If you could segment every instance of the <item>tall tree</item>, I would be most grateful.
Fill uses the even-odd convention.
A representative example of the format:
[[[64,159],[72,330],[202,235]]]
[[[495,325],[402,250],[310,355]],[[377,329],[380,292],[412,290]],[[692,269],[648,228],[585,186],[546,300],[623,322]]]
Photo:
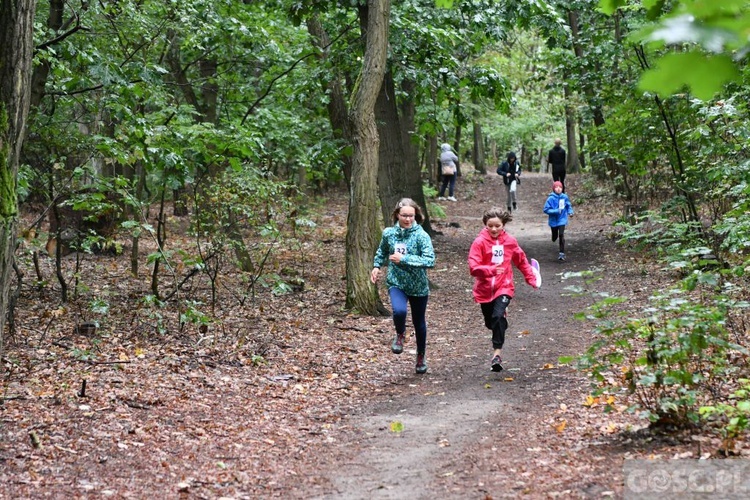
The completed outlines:
[[[364,28],[365,48],[361,71],[355,86],[350,113],[353,137],[352,175],[351,180],[346,241],[346,276],[347,282],[346,307],[364,314],[376,314],[384,311],[376,289],[369,281],[372,259],[377,243],[379,225],[377,215],[377,185],[379,142],[374,110],[386,68],[390,6],[390,0],[368,0],[367,6],[359,8],[361,23]]]
[[[34,18],[36,6],[36,0],[0,0],[0,358],[3,352],[3,334],[6,318],[9,290],[14,256],[18,215],[17,184],[18,163],[30,104],[33,45]]]
[[[380,142],[378,184],[381,207],[385,224],[389,224],[392,210],[398,200],[405,197],[413,198],[421,207],[426,207],[422,185],[421,170],[411,138],[411,134],[414,129],[414,99],[402,98],[401,107],[397,106],[396,90],[392,72],[387,70],[376,102],[375,113],[378,126],[378,135]],[[431,232],[430,215],[426,213],[422,226],[427,232]],[[405,81],[403,86],[410,87],[411,82]]]

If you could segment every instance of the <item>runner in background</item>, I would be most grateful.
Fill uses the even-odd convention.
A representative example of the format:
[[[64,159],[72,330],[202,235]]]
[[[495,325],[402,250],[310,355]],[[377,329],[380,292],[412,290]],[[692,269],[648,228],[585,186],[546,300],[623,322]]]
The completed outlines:
[[[499,165],[496,173],[501,176],[506,190],[507,198],[506,204],[508,212],[510,212],[517,209],[517,200],[516,195],[517,187],[520,183],[521,167],[517,160],[516,153],[512,151],[507,154],[506,160]]]
[[[544,213],[548,215],[548,223],[551,229],[551,238],[553,242],[559,239],[559,248],[558,261],[565,261],[565,228],[568,221],[568,216],[574,215],[574,211],[568,196],[563,191],[563,184],[558,180],[553,183],[553,190],[549,195],[543,209]]]

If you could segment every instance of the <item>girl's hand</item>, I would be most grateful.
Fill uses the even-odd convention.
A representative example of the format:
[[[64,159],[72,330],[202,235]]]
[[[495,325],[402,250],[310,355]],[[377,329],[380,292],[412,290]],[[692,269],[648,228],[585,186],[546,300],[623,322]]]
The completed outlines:
[[[376,283],[379,277],[380,272],[380,268],[373,268],[371,272],[371,276],[370,277],[371,281],[373,284]]]
[[[399,253],[395,253],[391,255],[390,254],[389,260],[394,263],[399,264],[402,259],[403,255]]]

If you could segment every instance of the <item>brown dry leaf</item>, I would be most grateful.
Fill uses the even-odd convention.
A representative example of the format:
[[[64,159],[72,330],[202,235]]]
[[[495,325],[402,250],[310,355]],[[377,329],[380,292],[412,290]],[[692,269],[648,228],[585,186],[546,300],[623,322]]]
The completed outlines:
[[[556,367],[552,364],[550,363],[546,363],[542,368],[542,370],[546,370],[553,369]]]
[[[582,403],[583,405],[588,407],[592,407],[599,403],[599,399],[598,397],[594,397],[591,395],[587,395],[586,400]]]
[[[555,430],[559,433],[562,433],[565,429],[567,425],[567,421],[568,420],[564,419],[562,421],[554,425]]]
[[[511,382],[515,379],[512,377],[505,377],[503,380],[506,382]]]

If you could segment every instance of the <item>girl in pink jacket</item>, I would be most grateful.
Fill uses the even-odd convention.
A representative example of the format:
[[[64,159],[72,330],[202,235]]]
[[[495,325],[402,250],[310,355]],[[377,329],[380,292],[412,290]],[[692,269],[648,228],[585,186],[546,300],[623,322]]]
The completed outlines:
[[[480,304],[486,327],[492,330],[492,342],[494,351],[491,363],[491,370],[498,372],[502,370],[501,350],[503,346],[508,325],[506,317],[506,310],[514,294],[514,287],[512,263],[522,272],[527,283],[534,288],[539,288],[541,284],[537,282],[537,278],[525,254],[514,237],[505,232],[505,225],[513,220],[510,213],[494,206],[485,212],[482,219],[485,226],[471,245],[468,260],[470,273],[475,279],[473,294],[475,301]]]

